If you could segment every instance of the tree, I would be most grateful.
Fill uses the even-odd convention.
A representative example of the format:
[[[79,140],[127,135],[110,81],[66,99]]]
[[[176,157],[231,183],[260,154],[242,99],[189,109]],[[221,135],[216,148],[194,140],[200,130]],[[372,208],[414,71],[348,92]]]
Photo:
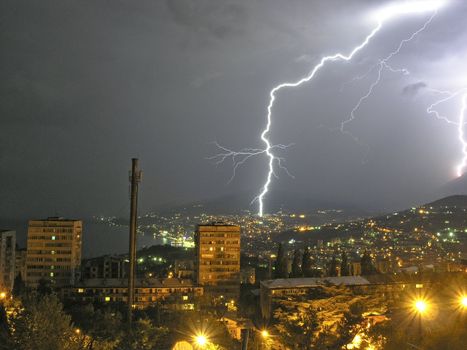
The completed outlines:
[[[386,303],[383,296],[369,295],[365,290],[353,290],[345,286],[323,285],[311,289],[308,294],[291,298],[287,296],[276,300],[276,309],[274,313],[274,328],[281,336],[277,338],[291,349],[307,349],[311,346],[315,349],[340,349],[361,330],[367,328],[367,323],[363,322],[363,313],[370,312],[382,313],[386,311]]]
[[[310,272],[312,267],[312,263],[311,258],[309,247],[306,247],[303,253],[301,266],[302,268],[302,272],[305,277],[310,277]]]
[[[348,276],[350,275],[348,259],[346,252],[343,252],[341,256],[341,260],[340,269],[341,276]]]
[[[72,317],[74,325],[81,330],[82,335],[81,344],[86,345],[87,348],[95,350],[99,349],[115,349],[122,337],[122,315],[118,312],[112,311],[105,309],[100,309],[96,310],[92,304],[82,305],[76,304],[67,310]]]
[[[311,349],[319,329],[319,321],[317,316],[317,312],[312,306],[306,306],[303,308],[296,308],[292,310],[284,309],[280,308],[276,310],[274,317],[278,322],[275,327],[280,335],[280,339],[289,347],[295,349],[301,349],[306,350]]]
[[[11,342],[10,331],[8,325],[7,313],[3,304],[0,304],[0,350],[5,350],[10,349],[14,346]]]
[[[17,310],[17,314],[12,319],[11,328],[13,347],[16,350],[64,350],[75,349],[77,345],[73,340],[74,334],[71,324],[71,317],[64,313],[61,303],[55,295],[46,295],[41,297],[35,293],[33,293],[23,298],[21,308]]]
[[[52,293],[52,289],[51,286],[50,281],[43,278],[42,278],[38,281],[37,292],[40,296],[49,295]]]
[[[275,271],[274,276],[276,279],[279,278],[287,278],[288,276],[287,258],[284,252],[283,247],[281,243],[279,243],[277,257],[276,256]]]
[[[301,255],[299,250],[297,248],[294,252],[293,260],[292,264],[292,268],[291,277],[295,278],[302,277],[303,275],[301,267]]]
[[[24,281],[23,281],[21,273],[20,273],[15,277],[14,282],[12,293],[14,297],[18,297],[23,294],[26,290],[26,287]]]
[[[365,251],[365,252],[361,258],[361,271],[362,275],[370,275],[375,274],[376,270],[372,262],[372,258],[369,252],[367,251]]]
[[[164,327],[158,327],[153,324],[149,319],[139,319],[134,322],[130,331],[126,335],[122,337],[122,342],[119,344],[118,349],[125,350],[149,350],[158,349],[161,341],[163,341],[165,336],[169,333],[168,329]]]
[[[337,257],[333,256],[331,261],[328,266],[328,276],[333,277],[337,276],[337,263],[336,258]]]

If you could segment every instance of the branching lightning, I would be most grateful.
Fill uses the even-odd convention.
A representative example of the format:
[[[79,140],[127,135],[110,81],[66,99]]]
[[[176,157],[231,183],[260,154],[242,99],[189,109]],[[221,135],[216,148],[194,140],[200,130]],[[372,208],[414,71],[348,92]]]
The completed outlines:
[[[232,175],[228,182],[229,183],[235,178],[236,174],[237,168],[242,165],[248,160],[253,157],[261,155],[266,153],[266,149],[245,148],[239,151],[234,151],[221,145],[217,142],[214,142],[215,146],[221,151],[219,153],[206,159],[213,161],[216,165],[220,165],[229,159],[232,161],[232,165],[233,169]],[[275,157],[278,167],[285,171],[290,177],[294,178],[294,177],[283,164],[286,160],[282,157]],[[271,145],[271,150],[277,149],[278,150],[284,150],[288,148],[294,144],[283,145],[283,144]],[[274,173],[275,178],[279,176]]]
[[[447,96],[438,100],[430,105],[427,109],[427,113],[434,115],[437,119],[445,122],[449,124],[457,126],[458,139],[461,145],[462,159],[456,167],[456,175],[459,177],[463,175],[465,171],[467,164],[467,141],[465,137],[465,133],[464,129],[466,123],[465,116],[467,112],[467,87],[456,91],[438,90],[434,89],[430,89],[432,92]],[[461,107],[458,118],[457,122],[451,120],[447,117],[439,113],[435,108],[441,104],[449,101],[461,95]]]
[[[467,166],[467,142],[465,138],[465,134],[464,130],[465,124],[465,116],[467,112],[467,93],[464,93],[462,100],[462,106],[459,117],[458,134],[458,138],[462,145],[462,150],[463,156],[462,160],[457,167],[457,176],[459,177],[463,175],[465,167]]]
[[[368,154],[368,146],[364,144],[355,136],[344,127],[348,124],[355,120],[357,111],[361,106],[373,93],[376,86],[380,83],[384,69],[386,69],[393,73],[401,73],[405,75],[409,74],[408,70],[404,68],[397,69],[390,66],[388,62],[395,56],[399,54],[404,45],[412,40],[426,29],[438,12],[435,10],[426,22],[418,30],[411,34],[408,38],[404,39],[399,43],[398,47],[387,56],[379,61],[377,64],[372,66],[364,75],[355,78],[351,81],[361,80],[370,74],[373,70],[377,70],[376,76],[374,80],[370,85],[367,91],[358,101],[351,111],[349,118],[341,122],[340,131],[342,134],[350,136],[354,141],[366,148]]]
[[[403,45],[408,42],[425,29],[435,15],[437,10],[448,0],[414,1],[395,4],[385,8],[375,14],[377,24],[358,46],[354,47],[348,54],[339,53],[323,57],[318,64],[314,66],[310,72],[304,77],[294,82],[289,82],[281,83],[274,87],[269,93],[269,101],[267,107],[266,125],[260,135],[260,139],[265,145],[265,149],[244,149],[240,151],[233,151],[216,143],[216,146],[221,150],[221,154],[209,158],[217,163],[215,164],[220,164],[230,158],[233,163],[233,175],[230,182],[235,175],[237,168],[242,165],[249,159],[255,156],[262,155],[266,155],[268,162],[268,170],[266,178],[259,194],[251,202],[258,201],[259,206],[258,215],[263,217],[264,211],[264,197],[268,192],[273,176],[277,176],[274,169],[275,164],[287,171],[282,164],[283,158],[276,156],[274,151],[278,149],[284,149],[288,147],[284,145],[275,145],[270,142],[269,135],[272,124],[272,112],[277,97],[276,95],[281,89],[298,87],[305,83],[310,82],[326,63],[337,61],[350,61],[358,53],[369,44],[371,40],[382,28],[386,21],[408,14],[434,12],[429,20],[425,22],[424,26],[414,33],[408,38],[403,40],[395,51],[391,52],[385,59],[380,60],[378,64],[367,72],[368,75],[373,69],[378,68],[377,78],[370,86],[369,91],[361,98],[356,106],[352,111],[349,119],[342,122],[340,130],[344,133],[350,135],[354,140],[359,141],[345,129],[345,125],[352,121],[355,117],[355,113],[363,101],[370,97],[374,87],[378,84],[381,79],[382,72],[385,68],[393,72],[400,72],[404,74],[409,73],[404,69],[394,69],[387,62],[400,51]],[[461,170],[467,164],[467,143],[463,142],[465,156]],[[465,102],[467,98],[465,96],[463,109],[462,113],[465,114]]]

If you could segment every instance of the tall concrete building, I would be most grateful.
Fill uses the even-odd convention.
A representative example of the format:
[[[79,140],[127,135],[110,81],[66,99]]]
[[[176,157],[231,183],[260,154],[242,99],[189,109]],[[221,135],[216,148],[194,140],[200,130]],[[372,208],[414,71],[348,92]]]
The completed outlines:
[[[0,293],[7,292],[9,293],[12,290],[15,276],[15,260],[16,238],[16,232],[7,230],[0,230]]]
[[[228,225],[223,223],[216,222],[204,225],[198,225],[195,235],[196,257],[195,271],[196,281],[198,284],[204,286],[205,294],[215,298],[219,298],[223,299],[227,302],[238,300],[240,289],[240,227],[235,225]]]
[[[27,275],[25,279],[27,286],[36,287],[41,279],[48,280],[53,286],[58,287],[73,284],[75,281],[75,276],[79,272],[81,260],[82,225],[82,221],[66,219],[58,217],[49,217],[48,219],[42,220],[29,220],[27,247],[27,260],[26,265]]]

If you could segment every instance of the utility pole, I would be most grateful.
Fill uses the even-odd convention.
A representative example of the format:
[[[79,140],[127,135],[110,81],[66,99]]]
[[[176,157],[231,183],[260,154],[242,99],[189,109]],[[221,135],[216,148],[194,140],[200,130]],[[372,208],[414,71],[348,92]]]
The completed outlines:
[[[128,295],[128,321],[131,326],[132,312],[134,302],[135,286],[136,258],[136,246],[137,214],[138,192],[138,185],[141,180],[141,172],[138,168],[138,158],[132,158],[132,167],[129,179],[131,185],[130,208],[129,256],[128,290],[127,297]]]

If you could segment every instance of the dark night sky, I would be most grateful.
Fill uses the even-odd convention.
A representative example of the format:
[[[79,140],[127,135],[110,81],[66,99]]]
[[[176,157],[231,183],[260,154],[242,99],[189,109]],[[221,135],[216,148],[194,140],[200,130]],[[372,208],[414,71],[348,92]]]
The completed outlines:
[[[246,163],[232,183],[227,184],[231,171],[229,164],[216,167],[205,158],[217,152],[211,141],[217,141],[231,148],[263,147],[258,137],[265,122],[265,111],[269,90],[278,82],[294,80],[307,73],[322,55],[350,49],[362,41],[375,24],[368,15],[385,2],[368,0],[340,1],[274,0],[238,1],[216,0],[172,0],[168,1],[100,0],[1,0],[0,11],[0,218],[28,218],[58,214],[77,217],[99,214],[120,215],[128,200],[128,172],[131,156],[139,156],[144,173],[141,204],[143,211],[162,205],[216,197],[238,191],[254,197],[262,184],[266,171],[266,158],[257,158]],[[462,157],[456,127],[430,117],[425,109],[438,98],[429,88],[455,90],[467,85],[467,2],[454,0],[441,10],[426,31],[407,44],[391,64],[409,69],[410,75],[386,72],[372,97],[362,107],[348,129],[368,146],[370,151],[334,130],[366,91],[371,78],[341,87],[343,83],[367,71],[369,67],[397,47],[398,42],[420,27],[430,14],[409,16],[389,22],[367,48],[350,63],[330,63],[312,83],[280,93],[274,112],[275,122],[270,136],[274,143],[296,143],[283,154],[294,180],[281,173],[270,189],[357,203],[364,206],[394,207],[423,200],[438,187],[454,178],[454,168]],[[460,111],[460,99],[442,105],[441,111],[455,120]]]

